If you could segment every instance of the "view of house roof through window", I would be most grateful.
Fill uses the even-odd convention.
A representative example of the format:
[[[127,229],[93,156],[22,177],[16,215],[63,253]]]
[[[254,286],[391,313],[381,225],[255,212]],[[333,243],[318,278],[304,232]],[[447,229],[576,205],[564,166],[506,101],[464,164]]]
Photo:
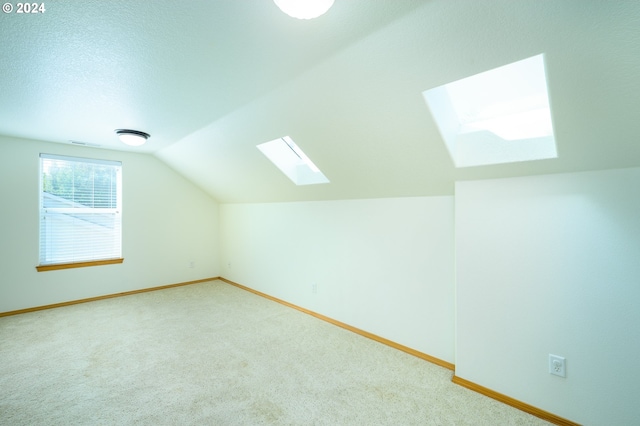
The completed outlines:
[[[289,136],[286,136],[275,140],[258,145],[257,148],[283,172],[288,177],[297,185],[303,185],[329,183],[329,181],[326,177],[294,142]]]
[[[536,56],[431,89],[424,91],[423,95],[456,167],[464,167],[556,158],[557,153],[551,115],[543,54]]]
[[[39,266],[120,259],[122,255],[122,162],[44,154],[40,154],[40,259]]]

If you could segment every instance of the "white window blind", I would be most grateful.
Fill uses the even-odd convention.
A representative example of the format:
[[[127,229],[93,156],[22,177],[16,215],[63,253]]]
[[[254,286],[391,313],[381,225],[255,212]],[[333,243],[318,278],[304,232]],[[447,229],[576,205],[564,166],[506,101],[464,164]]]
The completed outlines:
[[[121,189],[122,183],[120,162],[40,154],[40,265],[60,264],[121,258],[121,222],[122,204]]]

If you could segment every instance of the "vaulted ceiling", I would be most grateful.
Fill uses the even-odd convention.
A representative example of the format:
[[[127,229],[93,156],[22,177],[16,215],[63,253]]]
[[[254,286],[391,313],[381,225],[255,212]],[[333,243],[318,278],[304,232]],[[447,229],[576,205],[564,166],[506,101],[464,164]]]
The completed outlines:
[[[640,3],[636,0],[338,0],[324,16],[304,22],[283,14],[271,0],[152,0],[53,0],[45,3],[46,12],[38,14],[3,13],[0,17],[0,134],[62,143],[81,142],[105,149],[134,151],[156,156],[222,202],[271,202],[453,194],[455,180],[476,179],[640,166]],[[558,153],[557,159],[456,169],[422,97],[422,91],[541,53],[545,55],[548,86]],[[321,185],[296,186],[256,149],[257,144],[290,135],[332,182]],[[117,140],[114,129],[131,128],[152,134],[146,146],[130,149]]]

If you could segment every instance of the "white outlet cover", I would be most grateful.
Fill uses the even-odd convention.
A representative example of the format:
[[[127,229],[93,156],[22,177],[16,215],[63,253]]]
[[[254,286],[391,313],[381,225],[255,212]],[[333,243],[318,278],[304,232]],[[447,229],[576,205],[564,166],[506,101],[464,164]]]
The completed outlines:
[[[566,377],[566,362],[565,358],[557,355],[549,354],[549,374],[556,375],[562,377]]]

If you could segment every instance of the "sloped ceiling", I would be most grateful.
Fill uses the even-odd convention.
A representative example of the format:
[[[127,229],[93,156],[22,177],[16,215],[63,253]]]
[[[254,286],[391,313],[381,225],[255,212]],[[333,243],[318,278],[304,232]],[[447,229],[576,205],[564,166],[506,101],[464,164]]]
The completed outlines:
[[[222,202],[271,202],[453,194],[454,181],[635,166],[640,166],[640,2],[633,0],[601,1],[567,0],[338,0],[325,16],[309,21],[296,20],[280,12],[271,0],[147,1],[137,0],[45,1],[46,13],[29,15],[1,14],[0,21],[0,134],[65,143],[73,140],[98,145],[100,149],[129,150],[154,155]],[[424,90],[544,52],[559,159],[455,169],[421,95]],[[332,182],[325,185],[295,186],[256,149],[257,144],[290,135]],[[153,135],[143,148],[127,148],[114,137],[116,128],[133,128]]]

